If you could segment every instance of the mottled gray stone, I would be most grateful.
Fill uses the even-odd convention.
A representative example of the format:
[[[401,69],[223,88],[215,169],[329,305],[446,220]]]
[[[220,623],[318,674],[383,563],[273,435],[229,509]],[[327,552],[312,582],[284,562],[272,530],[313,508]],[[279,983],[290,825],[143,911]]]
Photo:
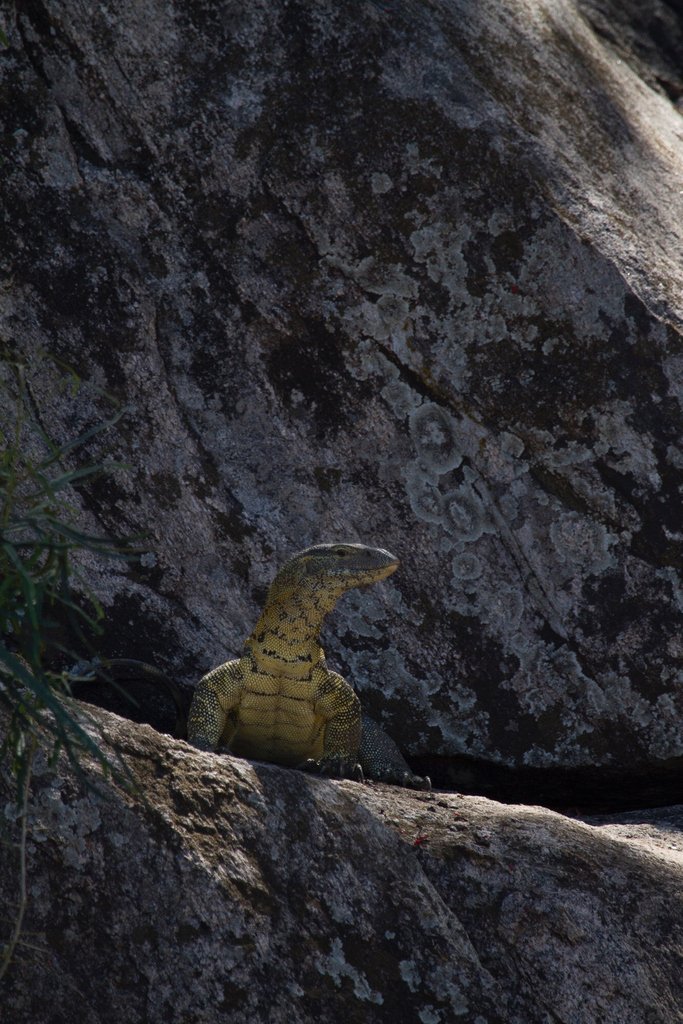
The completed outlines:
[[[96,419],[103,387],[131,409],[110,443],[127,468],[76,495],[86,521],[115,533],[147,531],[153,556],[129,568],[87,564],[87,575],[109,613],[105,652],[154,660],[188,681],[239,651],[274,569],[293,551],[323,539],[357,539],[394,549],[404,560],[401,572],[371,593],[345,598],[327,637],[330,659],[355,682],[366,704],[410,754],[472,754],[513,765],[631,764],[683,755],[681,532],[683,362],[681,358],[683,190],[680,111],[682,33],[672,5],[598,0],[398,0],[384,5],[352,0],[73,3],[17,2],[2,63],[3,175],[1,328],[29,355],[46,348],[75,365],[85,383],[75,400],[60,388],[50,364],[36,365],[31,385],[44,422],[61,439]]]
[[[213,1024],[217,1022],[316,1024],[321,1021],[492,1024],[644,1024],[670,1024],[681,1019],[683,809],[679,807],[586,824],[538,807],[506,806],[481,798],[408,792],[391,786],[322,780],[295,771],[205,753],[99,710],[95,718],[112,748],[123,754],[140,789],[137,796],[103,783],[101,797],[80,785],[64,762],[55,774],[39,758],[32,787],[27,861],[29,898],[24,942],[2,987],[3,1018],[15,1024],[134,1021],[162,1024]],[[0,845],[0,895],[6,919],[17,897],[16,851],[4,841]],[[0,775],[0,807],[12,791]]]

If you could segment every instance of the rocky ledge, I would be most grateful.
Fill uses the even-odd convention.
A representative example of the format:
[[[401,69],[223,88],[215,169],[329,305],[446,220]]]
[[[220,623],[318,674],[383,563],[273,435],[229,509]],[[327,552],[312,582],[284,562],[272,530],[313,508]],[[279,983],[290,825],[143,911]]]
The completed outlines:
[[[14,1024],[139,1021],[155,1024],[204,1024],[227,1020],[248,1024],[318,1024],[320,1020],[484,1024],[668,1024],[681,1019],[683,924],[683,806],[607,819],[575,820],[536,806],[505,806],[486,799],[439,792],[427,795],[382,785],[322,780],[278,767],[200,752],[100,709],[91,713],[109,751],[123,755],[138,791],[118,787],[87,773],[100,792],[83,785],[64,762],[54,772],[39,756],[32,784],[27,852],[28,908],[24,937],[3,991],[3,1010]],[[18,894],[17,848],[3,842],[0,846],[0,891],[7,918]]]

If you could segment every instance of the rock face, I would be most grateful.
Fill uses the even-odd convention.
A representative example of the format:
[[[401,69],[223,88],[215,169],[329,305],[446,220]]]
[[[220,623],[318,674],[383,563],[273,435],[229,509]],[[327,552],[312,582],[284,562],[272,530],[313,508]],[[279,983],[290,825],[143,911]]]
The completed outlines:
[[[683,35],[672,5],[600,0],[393,0],[253,0],[249,3],[151,0],[94,5],[18,0],[3,60],[2,329],[33,359],[44,348],[75,366],[85,381],[76,399],[62,390],[50,363],[35,364],[31,386],[44,423],[62,440],[96,420],[102,387],[131,408],[110,444],[127,469],[77,495],[85,518],[116,534],[148,531],[150,551],[135,568],[85,567],[109,614],[104,652],[153,660],[187,680],[239,652],[275,568],[293,551],[323,539],[358,539],[397,551],[403,570],[382,588],[344,599],[327,640],[331,660],[361,689],[363,701],[409,754],[480,756],[513,766],[623,765],[683,755],[681,488],[683,133],[678,106]]]
[[[29,906],[25,939],[2,992],[3,1013],[14,1023],[107,1024],[113,1020],[143,1020],[152,1024],[212,1024],[216,1021],[295,1024],[332,1020],[437,1024],[540,1024],[565,1020],[577,1024],[670,1024],[681,1019],[683,809],[675,808],[598,826],[571,820],[539,807],[506,807],[484,799],[444,794],[418,794],[380,785],[318,780],[294,771],[206,754],[100,711],[98,723],[126,760],[144,799],[105,785],[102,797],[82,787],[63,764],[56,775],[40,763],[33,781],[27,861]],[[16,901],[18,874],[14,849],[0,843],[0,893],[5,909]]]

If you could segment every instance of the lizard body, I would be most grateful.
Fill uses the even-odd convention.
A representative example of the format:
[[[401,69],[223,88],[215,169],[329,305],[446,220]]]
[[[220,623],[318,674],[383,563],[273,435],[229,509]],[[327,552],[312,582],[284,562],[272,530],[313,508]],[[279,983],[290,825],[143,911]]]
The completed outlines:
[[[428,789],[430,780],[413,775],[395,744],[372,719],[362,714],[358,696],[342,676],[328,669],[318,636],[324,619],[347,590],[385,579],[398,568],[398,559],[387,551],[355,544],[323,544],[304,550],[288,561],[273,579],[261,617],[246,642],[242,657],[217,667],[201,679],[193,697],[188,720],[188,741],[203,750],[226,749],[239,756],[270,761],[336,776],[366,777]]]

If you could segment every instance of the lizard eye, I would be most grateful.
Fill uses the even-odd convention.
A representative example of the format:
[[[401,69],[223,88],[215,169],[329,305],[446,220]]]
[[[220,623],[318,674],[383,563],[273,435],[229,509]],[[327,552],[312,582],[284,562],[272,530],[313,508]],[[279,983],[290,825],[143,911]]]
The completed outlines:
[[[348,555],[348,551],[343,548],[339,548],[335,550],[335,554],[340,557],[345,557]]]

